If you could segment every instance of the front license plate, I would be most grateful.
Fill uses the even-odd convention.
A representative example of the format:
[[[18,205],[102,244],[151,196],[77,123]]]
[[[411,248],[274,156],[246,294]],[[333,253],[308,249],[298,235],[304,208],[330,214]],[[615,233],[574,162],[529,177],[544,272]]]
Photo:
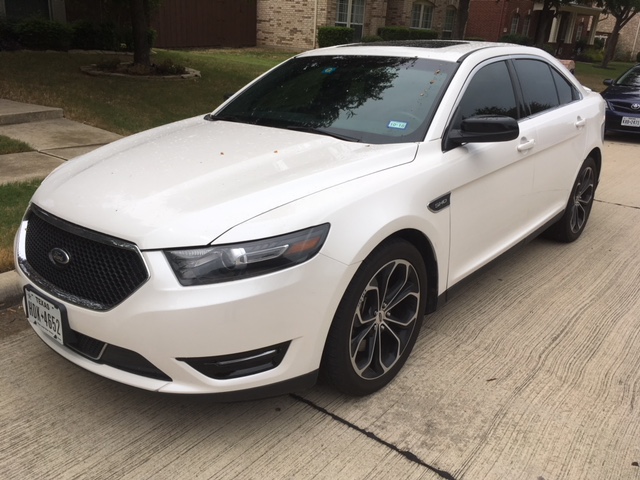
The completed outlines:
[[[27,309],[27,316],[29,321],[36,324],[46,334],[62,345],[64,344],[63,324],[65,312],[63,307],[37,293],[27,287],[24,289]]]
[[[621,121],[621,125],[624,126],[636,127],[640,127],[640,118],[627,117],[623,117]]]

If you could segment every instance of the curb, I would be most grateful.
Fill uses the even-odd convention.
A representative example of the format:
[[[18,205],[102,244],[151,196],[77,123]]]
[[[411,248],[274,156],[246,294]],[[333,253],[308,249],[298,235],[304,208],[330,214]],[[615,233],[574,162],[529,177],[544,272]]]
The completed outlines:
[[[13,270],[8,272],[0,273],[0,308],[5,308],[18,303],[22,296],[22,290],[18,274]]]

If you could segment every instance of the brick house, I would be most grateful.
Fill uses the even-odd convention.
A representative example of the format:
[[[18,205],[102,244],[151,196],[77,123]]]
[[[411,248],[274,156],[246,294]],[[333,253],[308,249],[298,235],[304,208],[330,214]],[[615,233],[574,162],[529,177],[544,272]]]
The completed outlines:
[[[636,61],[636,57],[640,51],[640,13],[634,16],[625,26],[621,31],[616,48],[616,52],[615,59],[626,61]],[[596,33],[596,37],[600,38],[606,41],[613,29],[615,22],[615,18],[610,15],[603,15],[597,26]]]
[[[471,0],[466,31],[466,38],[480,38],[490,41],[496,41],[505,35],[513,34],[527,36],[533,39],[536,35],[542,4],[527,0]],[[562,58],[572,56],[575,50],[577,42],[583,41],[590,45],[594,43],[598,22],[602,9],[586,5],[571,4],[562,6],[556,14],[545,35],[547,44],[554,49],[556,55]]]
[[[303,50],[316,47],[317,29],[323,26],[345,26],[355,29],[355,41],[367,35],[376,35],[380,26],[404,26],[412,28],[432,29],[438,31],[443,39],[450,37],[456,20],[458,0],[273,0],[258,0],[257,9],[257,45],[272,47]]]

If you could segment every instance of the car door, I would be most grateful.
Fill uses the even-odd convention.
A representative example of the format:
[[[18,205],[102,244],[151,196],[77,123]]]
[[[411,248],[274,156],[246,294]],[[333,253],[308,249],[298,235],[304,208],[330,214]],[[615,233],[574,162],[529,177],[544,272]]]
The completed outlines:
[[[519,124],[527,123],[537,130],[536,144],[534,150],[534,170],[531,215],[537,223],[543,223],[564,209],[578,169],[584,159],[583,154],[586,147],[586,126],[587,122],[579,91],[560,72],[543,60],[530,58],[520,58],[512,60],[525,104],[526,117]]]
[[[519,241],[530,228],[529,214],[534,173],[534,164],[531,158],[531,152],[536,142],[536,127],[523,122],[517,139],[511,141],[486,143],[469,143],[444,152],[443,161],[450,175],[450,254],[447,287],[451,286],[505,251]],[[513,85],[514,74],[506,59],[483,64],[470,75],[447,129],[458,128],[462,119],[480,115],[503,115],[518,119],[522,108]]]

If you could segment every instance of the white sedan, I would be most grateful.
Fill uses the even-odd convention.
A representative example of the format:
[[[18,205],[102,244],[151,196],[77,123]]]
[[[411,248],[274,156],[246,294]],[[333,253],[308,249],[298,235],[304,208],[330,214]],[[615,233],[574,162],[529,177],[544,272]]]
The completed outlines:
[[[300,54],[258,78],[210,114],[174,123],[120,140],[65,164],[50,175],[35,193],[16,238],[16,265],[24,284],[26,312],[34,330],[47,345],[73,363],[105,377],[143,389],[176,393],[214,393],[225,399],[258,397],[293,391],[313,385],[320,373],[339,390],[354,395],[367,395],[385,386],[402,368],[416,341],[424,315],[434,311],[455,285],[517,244],[542,232],[566,243],[578,239],[587,224],[602,166],[604,114],[603,98],[585,88],[556,60],[538,48],[447,40],[338,46]]]

